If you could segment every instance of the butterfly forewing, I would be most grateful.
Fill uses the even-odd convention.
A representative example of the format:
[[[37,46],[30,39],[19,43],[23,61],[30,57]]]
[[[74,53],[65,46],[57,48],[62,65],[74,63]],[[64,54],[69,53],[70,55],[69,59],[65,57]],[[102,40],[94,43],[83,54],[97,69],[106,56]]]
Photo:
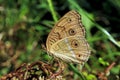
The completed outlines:
[[[67,37],[71,36],[80,35],[82,37],[86,36],[85,35],[85,31],[81,22],[81,18],[79,14],[75,11],[71,10],[73,11],[70,11],[61,18],[55,25],[49,34],[47,40],[46,44],[47,46],[47,50],[49,50],[52,45],[59,40],[64,38]]]

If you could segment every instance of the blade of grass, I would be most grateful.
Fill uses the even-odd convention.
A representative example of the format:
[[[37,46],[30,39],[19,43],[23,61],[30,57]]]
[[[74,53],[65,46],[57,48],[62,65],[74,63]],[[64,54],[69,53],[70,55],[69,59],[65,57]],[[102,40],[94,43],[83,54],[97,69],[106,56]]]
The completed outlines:
[[[81,74],[77,68],[76,68],[71,64],[69,64],[70,68],[82,79],[79,80],[86,80],[86,78]]]
[[[99,24],[95,23],[96,27],[100,30],[107,36],[109,40],[115,44],[116,46],[120,47],[120,46],[116,40],[110,35],[108,31],[103,28],[101,28],[103,27],[99,25]]]
[[[52,16],[55,22],[59,21],[58,20],[55,10],[53,6],[52,0],[47,0],[48,2],[49,7],[52,14]]]

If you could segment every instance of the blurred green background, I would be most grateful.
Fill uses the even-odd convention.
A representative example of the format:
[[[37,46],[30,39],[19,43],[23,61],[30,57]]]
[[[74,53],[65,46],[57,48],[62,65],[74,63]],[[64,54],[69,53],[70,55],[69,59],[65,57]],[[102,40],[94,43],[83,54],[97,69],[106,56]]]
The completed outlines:
[[[62,16],[66,13],[71,10],[75,10],[79,12],[81,14],[82,18],[82,22],[85,27],[87,40],[89,43],[91,47],[92,52],[89,60],[85,65],[83,68],[83,74],[86,78],[88,80],[97,80],[97,74],[100,72],[104,72],[104,71],[108,66],[114,62],[117,63],[112,68],[109,75],[107,76],[109,80],[119,80],[120,78],[120,41],[120,9],[120,0],[0,0],[0,76],[4,75],[12,71],[24,63],[30,63],[41,60],[42,61],[49,61],[51,58],[44,52],[42,47],[41,46],[43,43],[45,46],[47,36],[50,31],[54,25],[60,18]],[[76,76],[76,74],[74,74],[74,80],[79,80],[79,76]],[[67,76],[66,79],[68,79]]]

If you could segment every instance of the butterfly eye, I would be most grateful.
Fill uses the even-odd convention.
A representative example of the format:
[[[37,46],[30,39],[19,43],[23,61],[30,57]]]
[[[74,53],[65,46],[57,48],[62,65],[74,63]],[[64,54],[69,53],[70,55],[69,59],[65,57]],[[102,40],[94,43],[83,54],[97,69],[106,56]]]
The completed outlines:
[[[72,40],[71,45],[74,49],[75,48],[79,47],[79,42],[76,40]]]
[[[71,29],[68,30],[69,35],[71,35],[71,36],[76,34],[75,30]]]

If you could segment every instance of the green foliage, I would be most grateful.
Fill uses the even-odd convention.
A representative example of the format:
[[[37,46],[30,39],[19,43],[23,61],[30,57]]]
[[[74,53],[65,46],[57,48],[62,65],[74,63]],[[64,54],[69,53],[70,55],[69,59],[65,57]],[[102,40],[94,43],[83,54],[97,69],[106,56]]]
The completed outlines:
[[[69,75],[69,71],[73,71],[73,75],[75,79],[88,80],[97,80],[99,72],[104,72],[112,62],[113,62],[117,63],[110,70],[110,75],[106,76],[111,80],[117,80],[118,78],[114,76],[116,76],[120,75],[120,40],[120,31],[119,33],[120,27],[120,18],[119,20],[120,14],[120,1],[118,0],[107,0],[103,1],[99,0],[94,1],[82,0],[62,0],[58,1],[52,0],[31,0],[33,1],[27,0],[12,1],[10,0],[0,0],[0,64],[0,76],[1,76],[8,73],[12,71],[18,67],[23,63],[29,63],[41,60],[42,61],[48,62],[52,61],[52,57],[49,56],[44,50],[41,46],[41,45],[45,45],[46,39],[48,34],[56,22],[59,20],[60,16],[62,16],[67,12],[71,10],[75,10],[79,12],[80,13],[82,18],[82,22],[86,30],[87,40],[89,42],[91,49],[91,55],[89,61],[83,66],[83,70],[81,72],[75,68],[77,67],[70,64],[67,68],[65,73]],[[68,79],[68,77],[65,78]],[[62,75],[65,76],[67,75]]]

